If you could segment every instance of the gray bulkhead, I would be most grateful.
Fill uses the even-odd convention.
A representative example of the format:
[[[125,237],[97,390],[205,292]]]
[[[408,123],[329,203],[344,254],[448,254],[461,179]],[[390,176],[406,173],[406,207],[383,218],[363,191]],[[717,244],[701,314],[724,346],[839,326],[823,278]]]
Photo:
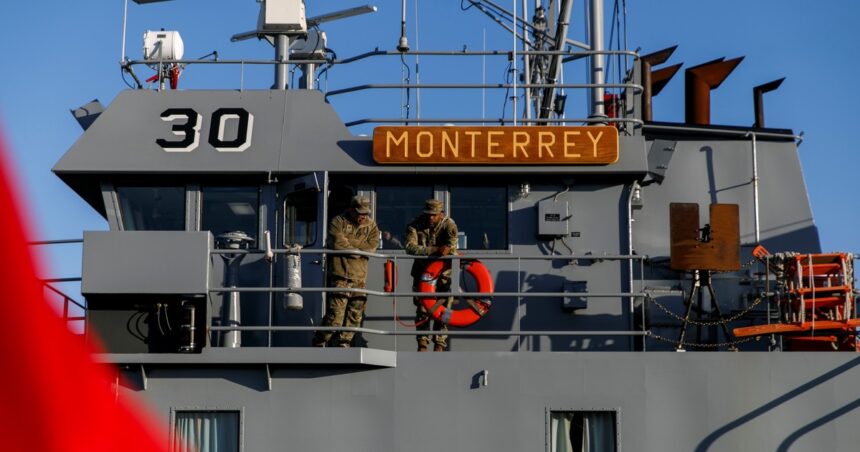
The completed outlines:
[[[734,451],[801,450],[854,451],[860,439],[854,416],[860,394],[855,380],[860,360],[854,353],[774,353],[508,352],[396,353],[396,367],[382,361],[361,364],[358,355],[346,356],[361,349],[315,351],[316,356],[329,354],[329,365],[302,358],[300,349],[273,349],[273,353],[263,358],[256,348],[238,354],[181,356],[112,357],[108,359],[129,364],[122,373],[119,397],[145,397],[163,420],[180,410],[228,410],[240,412],[242,450],[359,451],[549,451],[550,411],[615,411],[617,451]]]

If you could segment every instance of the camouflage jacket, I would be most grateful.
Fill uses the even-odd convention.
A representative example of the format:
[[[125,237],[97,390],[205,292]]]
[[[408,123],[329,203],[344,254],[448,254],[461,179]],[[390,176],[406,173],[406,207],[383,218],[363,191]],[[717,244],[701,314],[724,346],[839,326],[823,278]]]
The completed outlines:
[[[369,252],[374,252],[378,249],[380,233],[375,222],[369,218],[366,224],[360,226],[351,219],[349,213],[345,212],[331,219],[328,229],[328,248],[336,250],[359,250]],[[364,282],[367,276],[368,258],[363,256],[345,255],[332,255],[329,259],[329,266],[328,271],[329,275],[350,280]]]
[[[422,256],[426,256],[430,255],[428,247],[449,245],[452,253],[456,251],[458,238],[458,230],[454,221],[449,217],[444,217],[435,227],[431,227],[423,216],[419,216],[410,223],[407,227],[405,248],[408,254]],[[420,277],[430,260],[415,260],[412,267],[411,275],[414,277]]]

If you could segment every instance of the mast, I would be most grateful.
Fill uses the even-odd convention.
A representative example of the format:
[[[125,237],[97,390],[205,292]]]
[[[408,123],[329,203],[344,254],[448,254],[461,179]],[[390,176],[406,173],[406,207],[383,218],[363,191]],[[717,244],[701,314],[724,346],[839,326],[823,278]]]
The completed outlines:
[[[554,44],[551,50],[555,51],[559,51],[563,50],[568,32],[571,12],[573,4],[573,0],[561,0],[557,22],[555,29]],[[555,88],[549,87],[544,89],[544,93],[539,114],[539,118],[549,118],[552,109],[555,96]],[[546,77],[545,83],[550,84],[555,84],[561,68],[562,59],[560,54],[553,54],[551,60]]]
[[[524,104],[525,110],[524,114],[526,120],[531,119],[532,112],[531,111],[531,90],[528,86],[531,80],[531,71],[529,57],[526,53],[523,56],[523,71],[525,84],[527,85],[524,91]],[[529,50],[528,27],[528,0],[522,0],[522,9],[523,21],[522,28],[523,50],[527,52]]]
[[[277,34],[275,37],[275,59],[283,64],[276,64],[274,84],[272,89],[281,90],[285,90],[288,86],[288,68],[286,62],[289,57],[289,37],[285,34]]]
[[[590,34],[589,41],[592,52],[601,52],[604,50],[603,39],[603,25],[604,21],[603,12],[603,0],[590,0],[589,17],[589,26]],[[602,85],[605,83],[604,60],[604,55],[596,53],[590,57],[591,66],[590,83],[596,85]],[[605,117],[604,104],[604,88],[601,86],[591,87],[590,107],[591,117]]]

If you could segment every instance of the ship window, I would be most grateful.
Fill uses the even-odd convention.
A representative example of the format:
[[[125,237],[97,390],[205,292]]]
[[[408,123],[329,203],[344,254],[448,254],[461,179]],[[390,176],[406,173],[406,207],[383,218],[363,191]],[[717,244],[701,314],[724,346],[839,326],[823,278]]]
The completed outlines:
[[[316,241],[317,233],[317,203],[318,195],[316,191],[310,190],[298,191],[287,195],[284,204],[284,245],[288,246],[294,244],[305,246],[313,245]]]
[[[616,436],[616,412],[612,411],[552,411],[550,415],[550,452],[613,452],[617,451]]]
[[[334,183],[329,186],[328,203],[328,216],[327,221],[331,221],[336,216],[342,213],[349,208],[351,199],[357,192],[355,187],[348,185]]]
[[[449,188],[450,198],[450,215],[457,225],[461,236],[460,243],[462,249],[481,250],[502,250],[508,248],[507,237],[507,215],[508,209],[507,192],[505,187],[453,187]]]
[[[240,231],[246,234],[256,242],[258,231],[259,200],[258,189],[254,187],[203,187],[201,192],[202,202],[201,230],[208,230],[216,237],[221,234],[228,232]]]
[[[181,187],[117,187],[116,191],[119,201],[123,226],[125,230],[135,231],[146,230],[185,230],[185,189]]]
[[[376,221],[382,237],[380,244],[382,249],[402,249],[405,244],[405,233],[407,226],[413,219],[422,214],[425,200],[433,198],[433,186],[376,186]]]
[[[175,419],[172,451],[177,452],[240,452],[240,411],[175,411]]]

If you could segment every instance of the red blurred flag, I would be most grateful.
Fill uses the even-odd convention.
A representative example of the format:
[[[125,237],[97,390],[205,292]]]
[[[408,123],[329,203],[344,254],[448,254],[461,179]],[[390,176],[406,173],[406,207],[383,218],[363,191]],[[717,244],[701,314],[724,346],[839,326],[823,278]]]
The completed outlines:
[[[0,327],[0,348],[5,365],[0,374],[0,448],[5,451],[166,451],[167,436],[152,420],[144,409],[118,397],[116,383],[117,374],[114,368],[94,363],[91,355],[93,351],[82,338],[71,333],[65,324],[48,305],[37,277],[34,260],[26,244],[25,214],[17,208],[3,140],[0,135],[0,234],[4,239],[4,285],[8,288],[2,302],[3,323]]]

